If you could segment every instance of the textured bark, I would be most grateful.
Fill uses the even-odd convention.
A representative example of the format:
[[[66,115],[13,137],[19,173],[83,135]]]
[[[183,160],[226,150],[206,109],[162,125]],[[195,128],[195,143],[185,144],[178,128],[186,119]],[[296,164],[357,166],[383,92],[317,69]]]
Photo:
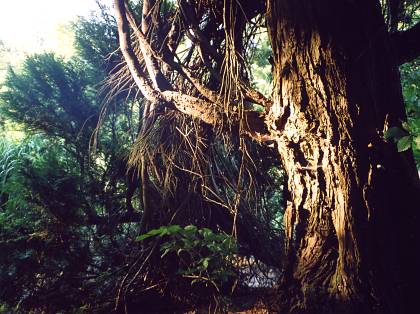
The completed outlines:
[[[319,1],[315,4],[309,1],[273,1],[268,8],[270,35],[273,48],[275,88],[274,101],[267,120],[277,138],[278,148],[287,174],[290,195],[285,213],[286,255],[288,266],[285,270],[283,309],[286,313],[408,313],[418,277],[418,235],[415,229],[419,219],[414,206],[407,201],[418,191],[418,179],[412,159],[406,154],[397,153],[394,145],[383,141],[383,131],[390,127],[399,125],[405,119],[397,67],[392,55],[384,23],[375,1]]]

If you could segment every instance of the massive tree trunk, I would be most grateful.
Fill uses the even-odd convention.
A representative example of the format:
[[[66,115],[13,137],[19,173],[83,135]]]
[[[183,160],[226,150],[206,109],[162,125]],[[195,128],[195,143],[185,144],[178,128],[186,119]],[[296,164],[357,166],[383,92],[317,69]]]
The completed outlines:
[[[288,176],[289,198],[285,215],[286,251],[287,264],[283,286],[282,300],[284,313],[410,313],[419,277],[418,202],[409,203],[418,192],[418,178],[410,153],[398,153],[394,144],[385,142],[383,136],[387,128],[400,125],[405,117],[397,64],[391,52],[389,40],[377,1],[292,1],[271,0],[268,9],[268,23],[273,50],[275,90],[268,120],[277,140],[279,152]]]

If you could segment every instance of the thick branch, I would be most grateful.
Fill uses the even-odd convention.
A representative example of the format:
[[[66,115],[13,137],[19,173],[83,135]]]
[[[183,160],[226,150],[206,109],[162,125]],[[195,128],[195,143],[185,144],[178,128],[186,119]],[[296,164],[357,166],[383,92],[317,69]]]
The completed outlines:
[[[395,33],[391,35],[391,42],[397,59],[398,65],[401,65],[408,62],[412,61],[420,55],[420,22],[408,30]]]
[[[211,101],[206,100],[169,90],[160,91],[154,90],[146,79],[146,75],[142,69],[140,63],[132,49],[129,28],[130,20],[137,37],[143,46],[145,54],[151,58],[158,58],[163,61],[159,55],[153,51],[143,33],[139,30],[135,24],[134,18],[126,11],[125,0],[114,0],[119,37],[120,47],[131,74],[139,89],[148,100],[154,103],[159,103],[164,102],[168,104],[172,104],[180,111],[194,118],[199,119],[208,124],[222,126],[224,125],[225,116],[217,110],[214,103],[217,94],[199,83],[186,68],[174,62],[170,64],[186,76],[196,87],[201,92]],[[243,131],[251,137],[259,141],[261,141],[268,132],[264,122],[264,117],[259,115],[254,112],[249,112],[245,114],[245,121]],[[258,103],[267,101],[261,94],[254,92],[249,92],[249,88],[247,96],[251,96]],[[239,123],[239,119],[234,119]]]
[[[209,100],[215,103],[218,103],[218,94],[202,85],[192,74],[188,69],[177,63],[172,60],[165,60],[162,55],[153,50],[142,31],[137,28],[133,17],[131,12],[127,8],[127,14],[128,20],[131,26],[134,30],[136,36],[141,45],[144,58],[152,59],[161,61],[166,65],[172,70],[177,70],[181,74],[185,76],[197,89],[201,94]],[[160,72],[157,68],[156,62],[154,62],[152,73]],[[166,88],[166,90],[171,90],[171,88]]]
[[[145,75],[137,58],[132,49],[130,38],[126,8],[125,9],[124,0],[114,0],[115,6],[118,29],[120,41],[120,48],[133,78],[143,94],[147,99],[153,102],[165,101],[173,103],[181,112],[188,114],[195,118],[199,118],[205,122],[213,125],[220,121],[220,118],[214,110],[211,110],[211,104],[207,103],[203,100],[190,96],[182,95],[179,93],[167,91],[163,93],[153,90],[152,88],[145,78]],[[141,31],[136,27],[136,34],[138,38],[144,46],[145,51],[152,53],[150,46]]]
[[[145,0],[143,1],[142,10],[141,29],[143,33],[147,36],[151,33],[150,32],[152,21],[152,17],[151,15],[153,11],[154,6],[156,5],[156,1],[154,0]]]
[[[158,66],[156,59],[164,63],[168,66],[182,74],[194,85],[201,94],[213,103],[220,103],[219,94],[209,89],[200,83],[198,79],[196,79],[188,69],[181,65],[171,60],[167,60],[153,50],[144,33],[138,28],[134,17],[130,10],[126,1],[125,2],[126,17],[129,23],[139,41],[143,57],[145,61],[148,72],[156,88],[162,91],[167,90],[172,90],[172,89],[169,83],[163,75]],[[266,99],[262,94],[248,86],[244,86],[246,99],[265,106],[267,106],[271,104],[270,100]]]
[[[164,76],[160,70],[157,62],[153,55],[153,51],[149,43],[144,35],[137,25],[134,17],[128,5],[127,1],[123,1],[125,2],[126,16],[129,23],[134,32],[139,40],[140,48],[142,54],[144,59],[149,76],[153,84],[154,88],[161,91],[168,90],[172,89],[170,84]],[[144,26],[145,22],[143,19],[142,26]],[[145,14],[145,12],[142,13]]]
[[[213,125],[217,125],[222,123],[223,119],[221,114],[215,110],[213,104],[207,101],[191,96],[177,92],[166,91],[162,93],[162,94],[166,101],[174,103],[177,109],[182,112],[192,117],[200,119],[204,122]]]
[[[115,8],[118,30],[120,47],[121,50],[130,72],[133,78],[143,95],[150,101],[155,103],[161,100],[160,94],[156,91],[152,89],[150,85],[144,77],[144,73],[138,60],[132,48],[131,43],[128,23],[126,15],[124,1],[122,0],[114,0],[114,4]]]

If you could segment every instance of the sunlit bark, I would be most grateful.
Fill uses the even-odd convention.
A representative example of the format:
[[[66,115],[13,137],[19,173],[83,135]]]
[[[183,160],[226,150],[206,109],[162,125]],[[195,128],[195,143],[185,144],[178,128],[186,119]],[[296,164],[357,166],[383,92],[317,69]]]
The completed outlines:
[[[311,3],[271,1],[269,8],[269,22],[275,67],[275,98],[270,113],[284,167],[289,177],[288,183],[290,195],[285,215],[286,253],[289,265],[284,278],[285,308],[291,313],[406,313],[415,287],[411,276],[417,276],[418,244],[411,236],[418,221],[414,203],[408,202],[419,189],[413,161],[409,154],[398,154],[394,146],[384,141],[383,135],[388,127],[399,125],[405,119],[398,73],[388,42],[384,24],[381,19],[379,8],[372,3],[334,3],[323,1],[314,7]],[[405,272],[408,266],[412,272]]]

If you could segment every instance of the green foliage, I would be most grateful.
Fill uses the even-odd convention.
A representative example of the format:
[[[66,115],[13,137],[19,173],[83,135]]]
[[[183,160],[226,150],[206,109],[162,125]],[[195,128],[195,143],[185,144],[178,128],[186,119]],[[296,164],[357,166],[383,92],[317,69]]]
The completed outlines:
[[[408,129],[405,130],[405,131],[398,127],[391,127],[386,131],[384,135],[384,139],[389,141],[390,140],[397,144],[397,148],[398,152],[402,152],[407,150],[412,147],[413,138],[410,134],[409,136]],[[408,123],[403,123],[403,127],[407,128]]]
[[[21,171],[23,167],[23,158],[27,156],[27,149],[25,145],[18,145],[3,138],[0,141],[0,166],[1,170],[0,175],[0,209],[0,228],[1,234],[9,233],[21,226],[31,222],[31,218],[35,218],[28,213],[26,217],[19,212],[19,209],[24,209],[26,203],[25,198],[24,179],[21,174]]]
[[[3,171],[1,193],[0,232],[0,301],[14,307],[18,302],[24,310],[47,304],[51,311],[65,310],[98,301],[111,293],[115,280],[115,270],[121,266],[121,254],[130,247],[130,230],[122,225],[90,224],[89,220],[92,216],[101,217],[101,213],[111,214],[107,206],[123,206],[121,200],[113,203],[106,200],[118,195],[119,191],[102,189],[100,179],[95,177],[95,172],[87,172],[95,178],[87,180],[86,175],[81,175],[77,160],[61,141],[44,135],[30,136],[21,143],[15,143],[4,140],[1,143],[0,160],[5,161],[7,171]],[[131,232],[136,232],[136,228],[132,227]]]
[[[418,167],[420,167],[420,94],[420,59],[416,59],[416,60],[400,67],[401,79],[405,104],[406,106],[407,118],[407,122],[402,124],[408,138],[401,138],[401,144],[399,141],[399,151],[407,149],[411,147],[413,150],[414,156]]]
[[[172,235],[180,232],[182,229],[180,226],[176,225],[172,225],[168,226],[162,226],[158,229],[153,229],[146,233],[137,237],[137,241],[142,241],[146,239],[154,236],[158,236],[161,237],[165,235]]]
[[[397,143],[397,148],[398,152],[402,152],[408,150],[411,146],[412,142],[412,138],[409,136],[404,136],[406,137],[402,137]]]
[[[137,241],[143,241],[152,237],[164,238],[160,248],[162,258],[167,257],[173,258],[175,254],[179,260],[178,273],[185,277],[193,279],[192,284],[200,282],[208,283],[212,283],[218,291],[221,285],[234,278],[236,275],[233,264],[237,250],[236,240],[231,236],[223,232],[215,233],[210,228],[198,228],[193,225],[188,225],[182,228],[178,225],[170,225],[168,226],[163,226],[157,229],[152,229],[148,233],[138,236]]]
[[[271,47],[268,38],[267,32],[263,32],[255,37],[255,42],[254,53],[251,59],[251,65],[253,80],[253,85],[262,93],[268,97],[271,91],[273,78],[272,75],[272,66],[269,61],[271,57]]]
[[[385,140],[392,140],[395,142],[396,142],[400,139],[405,136],[406,133],[400,128],[398,127],[391,127],[385,132],[384,136]]]
[[[39,155],[35,154],[34,147],[38,147],[39,141],[35,140],[18,144],[8,143],[3,139],[0,159],[16,160],[3,182],[2,193],[7,195],[7,200],[3,202],[0,217],[0,249],[2,253],[0,257],[0,300],[12,305],[19,301],[31,303],[37,295],[34,287],[41,291],[46,292],[45,288],[46,284],[41,283],[39,278],[56,278],[46,285],[52,285],[59,280],[58,274],[63,272],[62,276],[69,270],[68,266],[72,264],[77,260],[81,268],[86,258],[86,253],[81,242],[70,242],[65,239],[75,231],[58,229],[55,221],[49,219],[48,215],[39,204],[31,203],[31,197],[36,194],[28,183],[24,171],[42,166],[37,159]],[[76,287],[70,288],[70,284],[63,284],[62,289],[71,295],[75,295],[70,291]]]
[[[84,65],[93,77],[103,77],[108,74],[111,69],[120,61],[120,55],[116,52],[118,49],[117,33],[116,24],[114,19],[107,11],[102,11],[101,17],[96,16],[90,19],[80,18],[76,22],[71,25],[75,35],[75,44],[77,52],[77,57]]]
[[[403,121],[401,127],[394,126],[388,129],[384,136],[385,140],[390,140],[396,143],[398,152],[402,152],[412,148],[418,168],[420,165],[420,107],[419,103],[420,97],[420,75],[419,60],[417,60],[412,63],[403,65],[400,69],[402,81],[403,93],[407,115],[407,121]]]
[[[7,314],[12,313],[12,309],[6,304],[0,304],[0,314]]]
[[[42,55],[35,55],[27,58],[22,66],[22,70],[17,73],[10,68],[4,84],[5,91],[0,94],[0,99],[2,103],[1,111],[4,116],[16,122],[22,123],[30,130],[41,130],[50,135],[60,137],[81,149],[88,148],[89,135],[97,124],[97,111],[95,101],[96,93],[93,88],[94,83],[85,71],[74,62],[65,62],[52,54],[44,54]]]
[[[0,94],[0,115],[4,126],[16,125],[23,126],[26,133],[22,141],[0,138],[0,303],[3,309],[15,308],[19,304],[19,311],[80,312],[83,308],[98,311],[98,306],[106,306],[113,295],[117,275],[124,266],[124,257],[132,251],[131,244],[138,231],[137,225],[119,223],[119,218],[127,213],[126,191],[128,186],[126,160],[130,144],[133,120],[120,103],[131,100],[125,96],[113,101],[113,107],[107,108],[108,115],[103,121],[95,156],[89,150],[91,137],[98,123],[104,97],[98,90],[98,86],[105,78],[107,69],[116,65],[106,62],[97,52],[81,49],[82,44],[103,49],[103,55],[113,52],[118,40],[110,37],[106,43],[103,30],[104,21],[95,20],[79,25],[76,41],[80,44],[77,55],[67,62],[51,53],[29,56],[17,70],[10,69]]]

